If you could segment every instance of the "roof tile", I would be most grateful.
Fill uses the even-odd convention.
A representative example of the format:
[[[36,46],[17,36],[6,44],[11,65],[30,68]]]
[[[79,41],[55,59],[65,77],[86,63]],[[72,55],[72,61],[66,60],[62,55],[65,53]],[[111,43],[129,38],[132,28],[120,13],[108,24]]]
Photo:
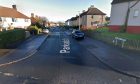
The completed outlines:
[[[86,11],[81,14],[80,16],[87,15],[107,15],[98,9],[94,7],[95,8],[90,8]]]
[[[6,17],[19,18],[30,19],[30,18],[23,14],[14,9],[1,6],[0,7],[0,17]]]

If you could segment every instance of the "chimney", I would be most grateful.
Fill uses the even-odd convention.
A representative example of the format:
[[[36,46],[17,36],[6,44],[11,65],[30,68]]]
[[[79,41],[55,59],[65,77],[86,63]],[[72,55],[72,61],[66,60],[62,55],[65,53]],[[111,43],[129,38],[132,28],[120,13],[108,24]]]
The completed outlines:
[[[84,13],[85,11],[86,10],[81,11]]]
[[[34,17],[34,13],[31,13],[31,17]]]
[[[87,9],[95,8],[94,5],[92,5]]]
[[[90,8],[94,8],[94,4],[93,6],[92,4]]]
[[[12,8],[16,10],[17,10],[17,9],[16,5],[12,5]]]

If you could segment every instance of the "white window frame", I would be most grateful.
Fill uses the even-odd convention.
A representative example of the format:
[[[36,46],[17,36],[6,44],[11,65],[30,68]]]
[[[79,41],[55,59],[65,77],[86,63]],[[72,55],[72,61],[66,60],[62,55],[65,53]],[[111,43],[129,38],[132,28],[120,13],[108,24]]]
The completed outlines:
[[[94,19],[94,15],[91,15],[91,19]]]
[[[7,21],[6,18],[7,17],[3,17],[2,19],[3,21]]]
[[[140,12],[138,9],[135,9],[134,12],[133,17],[138,17]]]
[[[24,19],[25,22],[29,22],[29,20],[28,19]]]
[[[12,18],[12,22],[17,22],[17,18]]]
[[[2,22],[2,17],[0,17],[0,21]]]

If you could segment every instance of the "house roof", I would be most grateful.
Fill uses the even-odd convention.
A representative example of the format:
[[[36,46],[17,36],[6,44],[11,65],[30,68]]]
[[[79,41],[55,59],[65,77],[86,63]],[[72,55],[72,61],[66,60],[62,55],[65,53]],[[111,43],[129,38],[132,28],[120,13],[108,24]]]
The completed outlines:
[[[77,17],[73,17],[69,20],[72,21],[77,20]]]
[[[98,9],[94,7],[90,7],[87,11],[83,12],[80,16],[87,15],[107,15]]]
[[[133,1],[137,1],[135,0],[113,0],[112,3],[113,4],[121,3],[126,2]]]
[[[14,9],[1,6],[0,7],[0,17],[6,17],[19,18],[30,19],[30,18],[23,14]]]
[[[66,22],[70,21],[70,19],[69,19],[64,22]]]

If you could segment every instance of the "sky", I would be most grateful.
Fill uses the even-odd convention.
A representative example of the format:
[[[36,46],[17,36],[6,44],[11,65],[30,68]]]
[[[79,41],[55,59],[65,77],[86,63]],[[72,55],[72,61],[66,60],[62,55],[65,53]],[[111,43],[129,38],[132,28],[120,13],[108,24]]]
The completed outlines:
[[[87,10],[91,5],[95,5],[94,6],[102,11],[108,15],[106,16],[110,16],[111,6],[111,1],[113,0],[0,0],[0,5],[2,6],[11,7],[12,4],[16,4],[17,6],[18,11],[19,11],[26,15],[30,17],[31,13],[34,13],[35,15],[42,16],[46,16],[49,20],[50,21],[56,21],[54,22],[61,21],[65,21],[70,18],[75,16],[78,15],[78,11],[82,12],[83,10]]]

